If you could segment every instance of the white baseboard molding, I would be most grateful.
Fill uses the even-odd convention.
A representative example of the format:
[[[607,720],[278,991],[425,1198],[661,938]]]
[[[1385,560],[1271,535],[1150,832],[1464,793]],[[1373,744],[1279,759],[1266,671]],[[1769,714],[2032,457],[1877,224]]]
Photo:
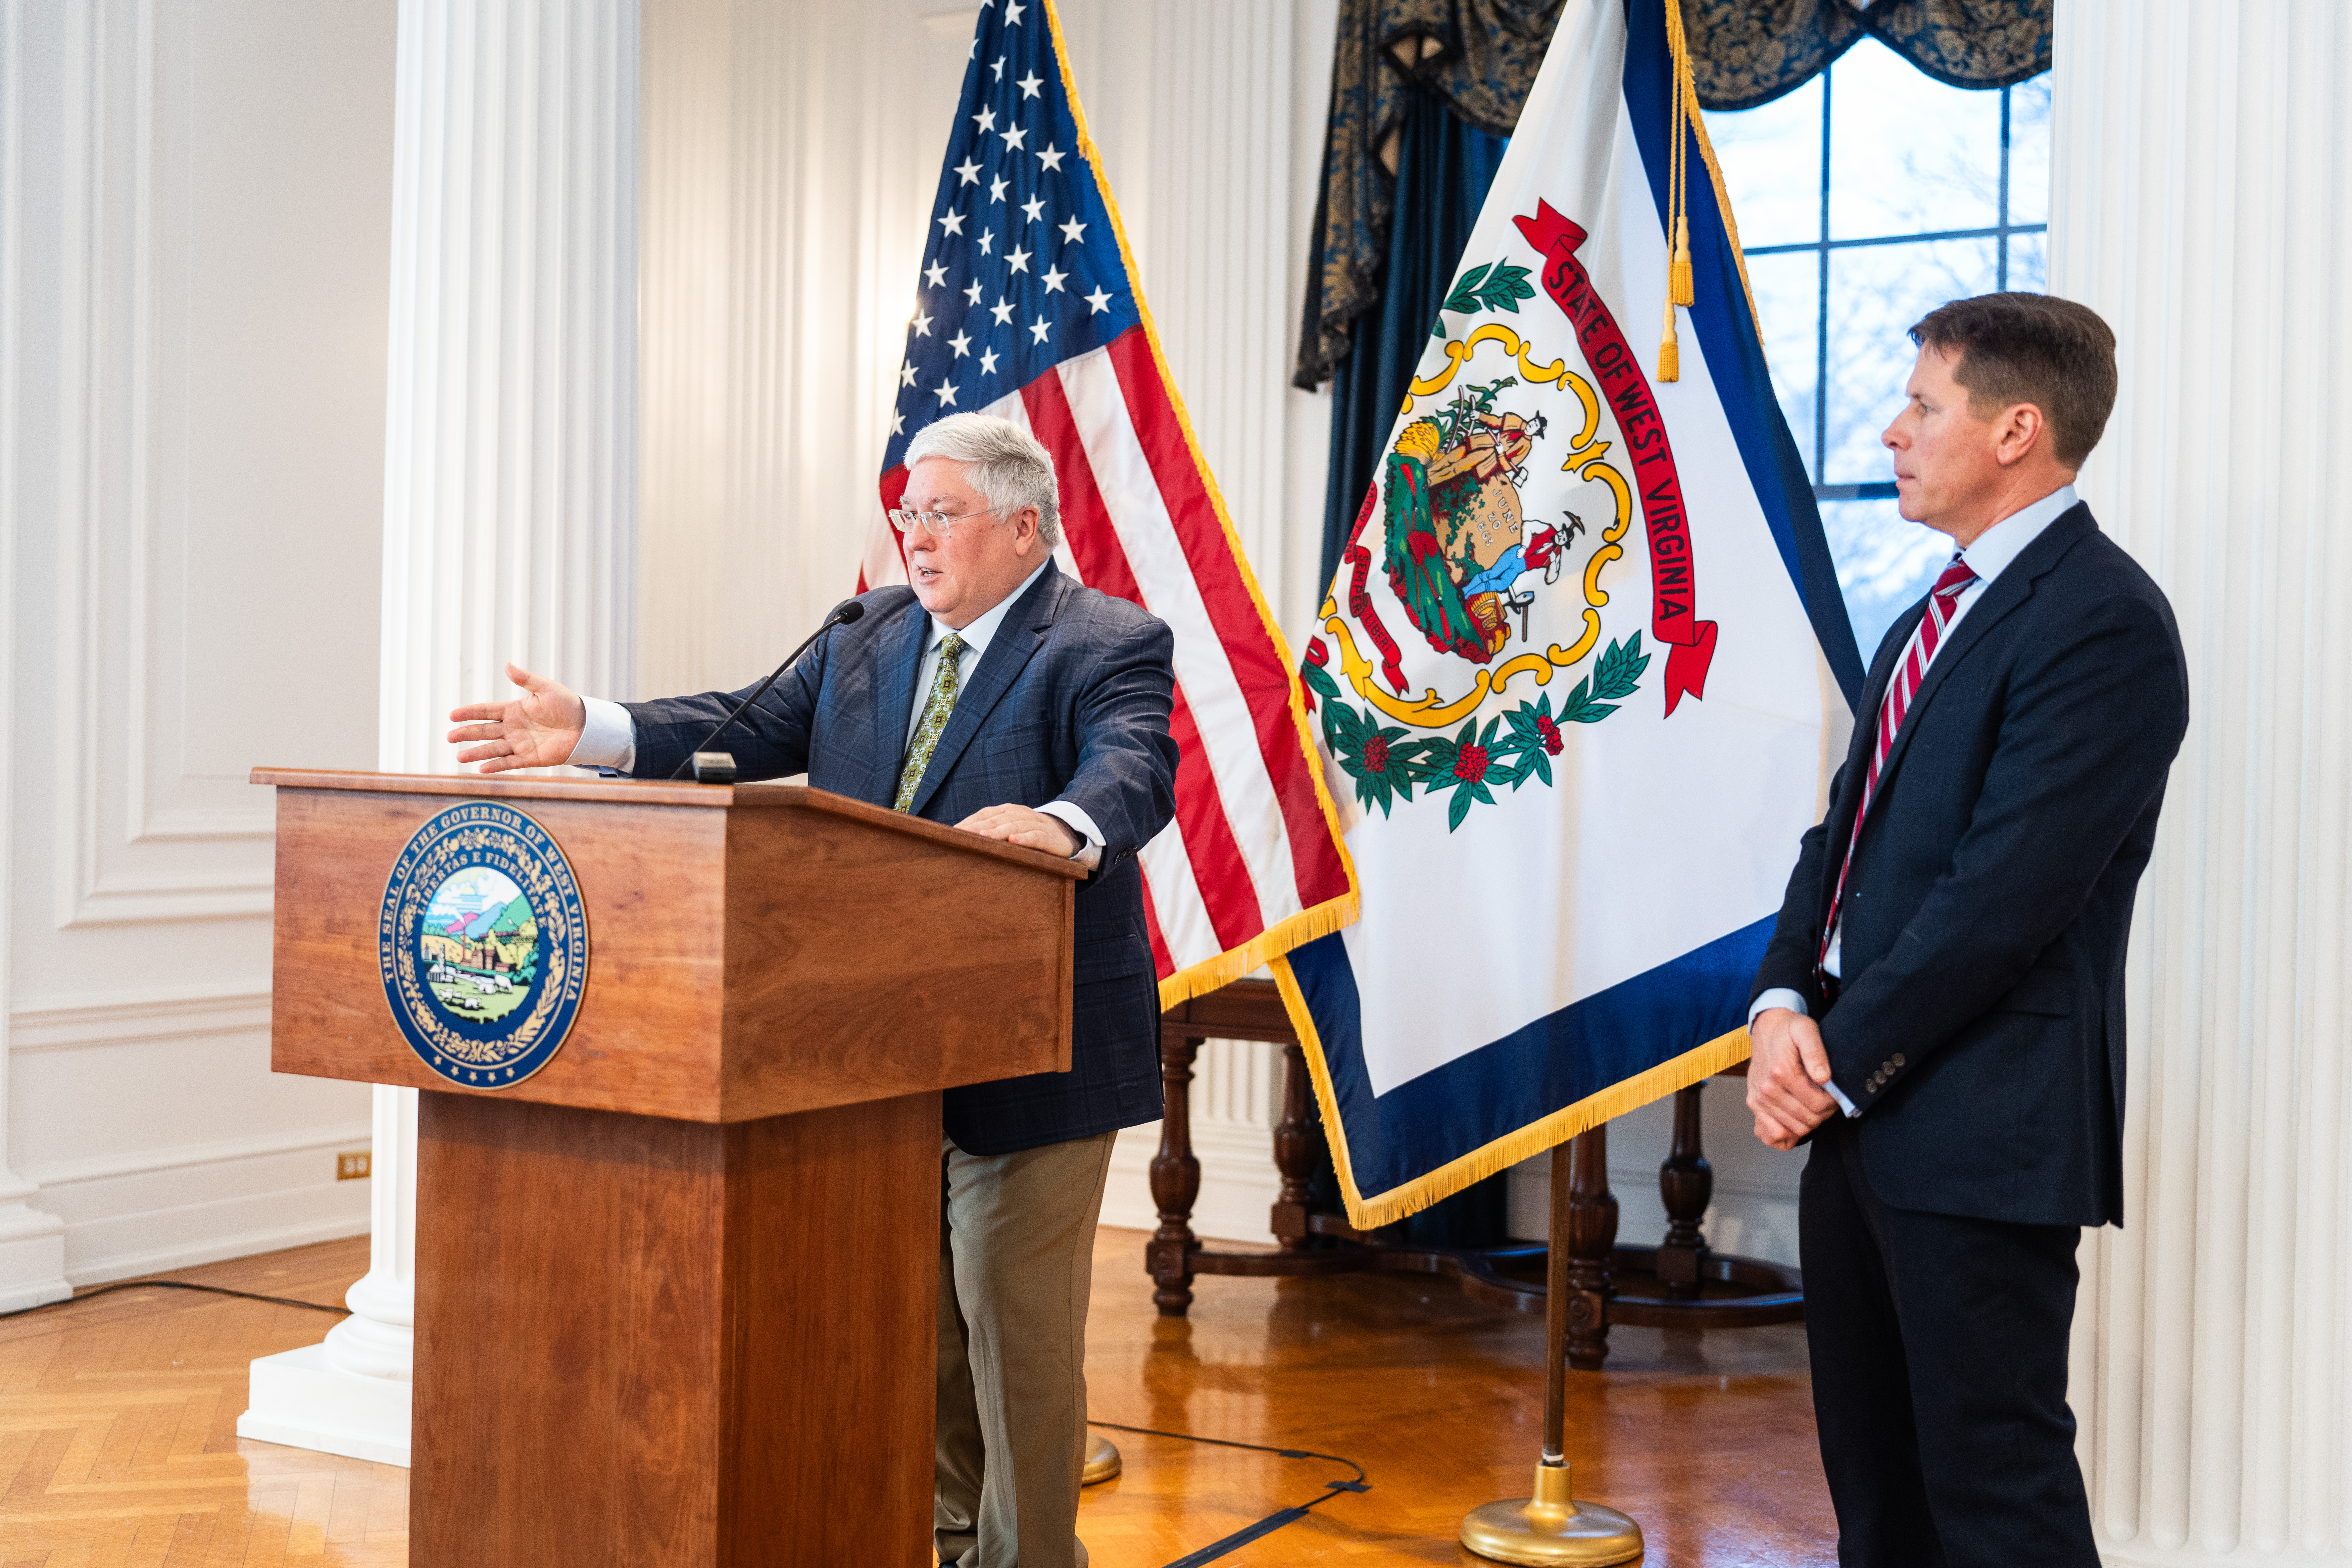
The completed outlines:
[[[1272,1160],[1272,1131],[1262,1125],[1201,1120],[1193,1123],[1193,1152],[1201,1166],[1201,1187],[1192,1219],[1192,1230],[1204,1240],[1270,1245],[1270,1209],[1281,1188]],[[1149,1180],[1150,1163],[1158,1148],[1161,1124],[1156,1122],[1122,1131],[1114,1148],[1100,1223],[1151,1230],[1160,1223]]]
[[[18,1311],[68,1299],[74,1289],[65,1276],[63,1224],[53,1215],[18,1205],[0,1213],[0,1313]]]
[[[1713,1200],[1702,1224],[1708,1242],[1716,1249],[1794,1266],[1797,1260],[1796,1179],[1801,1164],[1746,1147],[1746,1117],[1736,1096],[1717,1093],[1707,1100],[1708,1135],[1723,1151],[1716,1165]],[[1269,1211],[1279,1192],[1279,1177],[1272,1163],[1272,1128],[1253,1122],[1195,1116],[1192,1150],[1202,1167],[1192,1227],[1205,1241],[1270,1244]],[[1620,1241],[1626,1245],[1652,1245],[1663,1237],[1667,1221],[1658,1186],[1658,1167],[1670,1138],[1672,1107],[1663,1100],[1613,1122],[1609,1182],[1620,1205]],[[1150,1189],[1149,1168],[1160,1138],[1159,1122],[1122,1131],[1114,1148],[1101,1223],[1148,1230],[1157,1227],[1159,1215]],[[1508,1172],[1508,1228],[1514,1237],[1540,1240],[1547,1234],[1549,1156],[1538,1154]]]
[[[300,1128],[195,1144],[116,1152],[28,1169],[22,1173],[40,1189],[33,1202],[62,1221],[65,1277],[77,1287],[364,1234],[369,1225],[369,1184],[332,1180],[334,1152],[370,1146],[371,1123],[362,1121]]]
[[[161,1173],[184,1173],[207,1166],[228,1166],[242,1162],[320,1151],[366,1148],[373,1141],[373,1121],[359,1120],[188,1144],[117,1152],[73,1161],[62,1161],[22,1172],[23,1177],[46,1192],[74,1185]]]
[[[68,1229],[67,1278],[75,1288],[277,1251],[369,1233],[369,1215],[363,1207],[356,1215],[338,1215],[274,1226],[226,1231],[205,1237],[135,1251],[112,1251],[85,1263],[71,1260],[73,1233]]]
[[[1717,1181],[1701,1226],[1710,1248],[1793,1267],[1797,1262],[1797,1205],[1794,1192],[1754,1183]],[[1654,1165],[1620,1165],[1612,1161],[1609,1174],[1610,1188],[1619,1204],[1619,1246],[1651,1246],[1664,1238],[1667,1220]],[[1549,1157],[1539,1155],[1508,1171],[1508,1228],[1514,1237],[1540,1241],[1547,1236],[1549,1198]]]

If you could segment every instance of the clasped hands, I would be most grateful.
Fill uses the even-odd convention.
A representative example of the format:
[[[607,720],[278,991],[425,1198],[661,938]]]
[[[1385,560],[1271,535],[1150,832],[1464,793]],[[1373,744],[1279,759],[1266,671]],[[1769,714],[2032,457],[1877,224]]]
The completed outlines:
[[[521,768],[562,766],[569,761],[583,736],[587,711],[583,698],[559,682],[509,663],[505,673],[524,694],[512,701],[473,704],[452,710],[448,741],[458,746],[457,758],[487,773]],[[1076,833],[1055,816],[1021,805],[1000,805],[971,814],[954,826],[965,831],[1069,858],[1081,847]]]
[[[1747,1103],[1754,1117],[1758,1140],[1777,1150],[1793,1150],[1801,1140],[1839,1111],[1836,1101],[1821,1087],[1831,1080],[1832,1069],[1816,1020],[1790,1008],[1770,1008],[1759,1015],[1750,1026],[1751,1055],[1747,1083]]]

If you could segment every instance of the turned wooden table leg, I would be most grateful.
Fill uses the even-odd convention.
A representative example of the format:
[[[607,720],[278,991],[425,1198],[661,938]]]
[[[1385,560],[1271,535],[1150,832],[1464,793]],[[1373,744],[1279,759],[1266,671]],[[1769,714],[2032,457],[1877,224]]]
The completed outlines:
[[[1565,1151],[1555,1148],[1552,1157],[1571,1159],[1571,1184],[1566,1242],[1570,1252],[1567,1353],[1569,1366],[1578,1370],[1600,1370],[1608,1353],[1608,1300],[1612,1294],[1611,1266],[1619,1224],[1618,1204],[1608,1188],[1606,1124],[1574,1138]]]
[[[1189,1123],[1189,1090],[1197,1052],[1205,1038],[1163,1034],[1160,1051],[1163,1089],[1163,1121],[1159,1150],[1150,1164],[1150,1183],[1160,1222],[1146,1249],[1147,1270],[1155,1280],[1154,1300],[1161,1316],[1184,1317],[1193,1298],[1192,1256],[1199,1245],[1190,1223],[1200,1188],[1200,1165],[1192,1152]]]
[[[1711,1198],[1713,1172],[1702,1151],[1701,1098],[1706,1083],[1702,1080],[1678,1091],[1675,1100],[1674,1139],[1670,1154],[1660,1169],[1660,1190],[1669,1222],[1666,1233],[1655,1254],[1655,1272],[1666,1296],[1678,1300],[1698,1300],[1708,1247],[1701,1226]]]
[[[1281,1182],[1279,1195],[1271,1211],[1270,1228],[1284,1251],[1306,1250],[1309,1246],[1310,1188],[1319,1143],[1310,1119],[1312,1101],[1308,1072],[1302,1047],[1293,1042],[1285,1046],[1285,1079],[1281,1117],[1274,1137],[1274,1158]]]

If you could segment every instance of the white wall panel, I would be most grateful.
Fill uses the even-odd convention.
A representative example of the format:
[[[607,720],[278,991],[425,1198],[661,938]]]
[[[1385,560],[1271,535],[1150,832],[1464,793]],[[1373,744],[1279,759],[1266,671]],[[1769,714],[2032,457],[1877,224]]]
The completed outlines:
[[[26,0],[6,8],[8,151],[0,186],[0,233],[5,233],[5,523],[12,563],[7,978],[0,993],[9,1034],[8,1159],[49,1173],[226,1139],[301,1140],[363,1116],[364,1090],[267,1073],[271,801],[244,780],[256,763],[366,766],[373,752],[390,144],[391,0],[319,6],[290,0]],[[131,1258],[243,1251],[293,1226],[348,1233],[363,1222],[364,1185],[331,1189],[331,1150],[301,1166],[247,1173],[239,1193],[164,1221],[173,1182],[88,1184],[35,1203],[65,1215],[74,1276],[95,1279]]]
[[[934,188],[971,38],[970,12],[906,0],[779,5],[754,0],[646,0],[644,6],[642,267],[643,460],[640,684],[648,694],[745,686],[758,679],[855,586],[864,532],[873,514],[888,407]]]

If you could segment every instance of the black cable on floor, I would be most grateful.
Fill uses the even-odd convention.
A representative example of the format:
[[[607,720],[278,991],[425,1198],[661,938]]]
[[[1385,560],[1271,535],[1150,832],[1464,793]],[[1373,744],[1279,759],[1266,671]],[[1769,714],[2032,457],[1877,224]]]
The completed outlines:
[[[1090,1426],[1201,1444],[1266,1453],[1291,1459],[1322,1459],[1345,1465],[1354,1471],[1354,1479],[1325,1482],[1325,1493],[1303,1504],[1284,1509],[1168,1564],[1166,1568],[1199,1568],[1307,1516],[1312,1509],[1340,1492],[1363,1492],[1370,1489],[1363,1467],[1344,1457],[1296,1448],[1288,1448],[1100,1421],[1088,1421]]]
[[[183,1289],[344,1315],[348,1315],[347,1308],[265,1295],[222,1287],[173,1280],[148,1279],[116,1283],[77,1293],[68,1299],[0,1313],[0,1318],[10,1318],[79,1304],[112,1292],[138,1289]]]

